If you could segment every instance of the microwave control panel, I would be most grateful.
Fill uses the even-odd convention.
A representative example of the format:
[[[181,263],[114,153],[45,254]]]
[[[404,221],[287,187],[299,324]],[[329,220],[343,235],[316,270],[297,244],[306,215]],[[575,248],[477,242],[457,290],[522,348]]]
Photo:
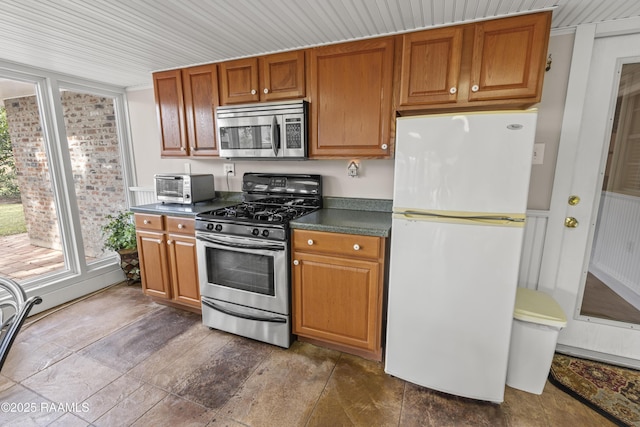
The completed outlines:
[[[302,118],[286,118],[285,121],[286,148],[301,148],[303,144]]]

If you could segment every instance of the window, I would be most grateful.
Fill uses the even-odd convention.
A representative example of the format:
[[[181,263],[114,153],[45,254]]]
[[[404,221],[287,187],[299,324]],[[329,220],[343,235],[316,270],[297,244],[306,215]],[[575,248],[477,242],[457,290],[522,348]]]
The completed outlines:
[[[124,89],[60,75],[0,61],[0,98],[14,100],[7,110],[7,121],[18,120],[10,125],[12,136],[24,152],[20,173],[34,184],[34,191],[40,190],[43,197],[27,196],[26,203],[32,205],[28,214],[35,225],[43,225],[43,235],[49,233],[53,244],[46,244],[61,254],[61,261],[55,270],[44,271],[28,265],[33,258],[35,251],[15,262],[20,268],[33,267],[34,274],[17,278],[28,294],[43,295],[44,302],[38,309],[45,309],[118,282],[123,279],[117,254],[102,252],[101,218],[110,213],[128,209],[129,205],[128,187],[134,185],[132,152],[128,138]],[[10,94],[1,87],[3,81],[18,82],[30,88],[30,93]],[[55,293],[55,298],[46,298],[48,292]]]
[[[640,64],[624,64],[622,68],[614,129],[615,135],[612,139],[610,150],[612,161],[611,175],[606,182],[606,190],[617,193],[640,197]]]

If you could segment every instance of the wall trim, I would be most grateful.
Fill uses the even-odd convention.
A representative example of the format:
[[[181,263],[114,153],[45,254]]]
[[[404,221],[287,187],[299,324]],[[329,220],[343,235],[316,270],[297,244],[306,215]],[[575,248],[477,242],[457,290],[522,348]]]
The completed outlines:
[[[518,286],[533,289],[537,289],[539,281],[543,255],[544,251],[544,245],[546,236],[549,216],[549,211],[545,210],[527,210],[521,258],[518,281]]]
[[[557,352],[571,356],[607,363],[614,365],[640,370],[640,360],[618,356],[600,352],[559,344],[555,347]]]

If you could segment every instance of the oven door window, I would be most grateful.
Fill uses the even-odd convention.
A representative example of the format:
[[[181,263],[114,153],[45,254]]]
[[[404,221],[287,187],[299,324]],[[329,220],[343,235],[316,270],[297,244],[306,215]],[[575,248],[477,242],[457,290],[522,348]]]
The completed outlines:
[[[271,125],[256,125],[254,126],[235,126],[220,127],[220,143],[222,149],[272,149],[271,138]]]
[[[207,269],[207,274],[208,282],[226,287],[264,295],[275,296],[274,275],[274,257],[265,255],[242,252],[231,251],[223,249],[206,247]]]

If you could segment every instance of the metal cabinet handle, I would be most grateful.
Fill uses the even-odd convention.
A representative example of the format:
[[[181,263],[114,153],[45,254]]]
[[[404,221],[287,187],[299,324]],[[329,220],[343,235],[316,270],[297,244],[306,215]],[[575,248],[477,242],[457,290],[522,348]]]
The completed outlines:
[[[294,260],[293,263],[293,264],[297,266],[298,264],[299,266],[299,261],[298,260]]]
[[[310,246],[314,244],[314,241],[311,239],[310,238],[307,242]]]
[[[146,219],[143,221],[143,224],[147,225],[150,224],[150,221]]]
[[[360,246],[359,244],[355,244],[354,243],[353,248],[355,251],[359,251],[360,250]]]
[[[180,223],[177,227],[179,228],[177,229],[182,229],[186,227],[184,225]]]

